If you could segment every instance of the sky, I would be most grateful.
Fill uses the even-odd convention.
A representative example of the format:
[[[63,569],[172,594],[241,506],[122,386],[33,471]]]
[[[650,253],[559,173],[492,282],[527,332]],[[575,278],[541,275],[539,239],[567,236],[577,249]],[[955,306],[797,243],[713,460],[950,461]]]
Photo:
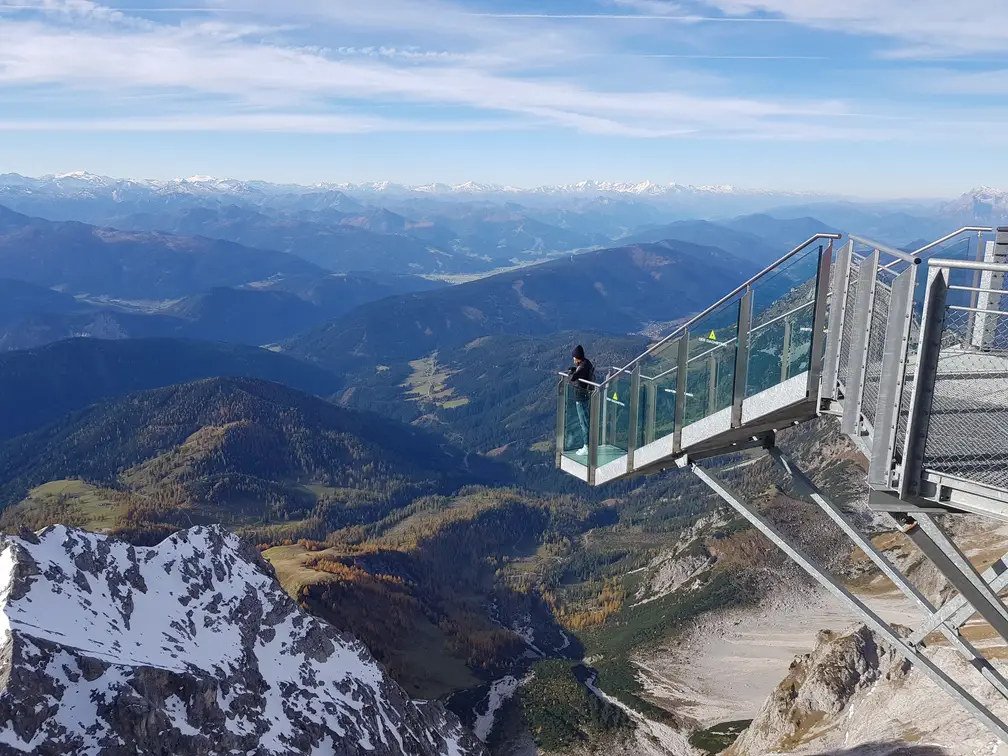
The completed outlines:
[[[111,176],[164,179],[198,175],[304,183],[390,181],[411,184],[475,181],[526,187],[594,179],[830,192],[869,197],[945,197],[985,184],[1008,189],[1008,4],[1002,0],[407,0],[126,0],[104,4],[87,0],[0,0],[0,171],[37,175],[83,170]]]

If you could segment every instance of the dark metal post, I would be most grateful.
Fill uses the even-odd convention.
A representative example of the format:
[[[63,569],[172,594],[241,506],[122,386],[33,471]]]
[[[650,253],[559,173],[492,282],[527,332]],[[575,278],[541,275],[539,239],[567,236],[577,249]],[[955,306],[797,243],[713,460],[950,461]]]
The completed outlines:
[[[567,378],[560,378],[558,385],[558,402],[556,426],[556,467],[560,467],[562,458],[566,443],[566,421],[565,417],[566,409],[567,386],[570,384]]]
[[[895,456],[896,438],[901,407],[909,344],[913,307],[913,294],[916,282],[917,264],[912,264],[896,277],[892,285],[889,314],[885,336],[876,409],[868,478],[870,486],[888,489],[892,484],[892,473]]]
[[[656,431],[656,415],[657,393],[657,385],[654,380],[649,380],[646,385],[647,398],[646,419],[645,431],[644,435],[645,445],[655,441]]]
[[[901,500],[906,501],[919,495],[928,430],[945,321],[948,286],[948,270],[931,268],[926,293],[915,377],[911,397],[899,490]]]
[[[629,432],[627,444],[627,473],[632,472],[634,468],[634,456],[637,446],[639,422],[640,372],[640,362],[637,362],[631,375],[629,404],[628,405],[629,417]]]
[[[853,242],[850,241],[840,247],[833,270],[833,281],[830,299],[825,353],[821,383],[822,389],[821,398],[831,400],[837,398],[837,385],[839,369],[841,339],[845,326],[846,305],[849,288]]]
[[[677,387],[675,404],[674,435],[673,443],[675,453],[681,451],[681,437],[685,414],[689,347],[690,332],[687,330],[681,335],[678,348]]]
[[[809,397],[815,396],[818,400],[822,375],[826,336],[827,311],[833,250],[832,240],[824,250],[821,245],[817,270],[814,311],[812,327],[812,337],[810,345],[808,386],[807,393]]]
[[[737,348],[735,362],[732,408],[732,427],[737,428],[742,426],[742,407],[746,392],[749,355],[749,338],[752,321],[752,313],[753,291],[750,286],[740,300],[737,331]]]
[[[718,361],[718,354],[713,350],[708,360],[707,415],[715,413],[717,402]]]
[[[791,335],[792,327],[789,317],[784,317],[784,329],[780,372],[780,382],[782,383],[786,381],[788,377],[788,370],[791,358]]]
[[[600,400],[604,399],[604,388],[594,388],[590,400],[589,436],[588,445],[588,485],[595,485],[596,470],[598,465],[598,454],[600,427]]]

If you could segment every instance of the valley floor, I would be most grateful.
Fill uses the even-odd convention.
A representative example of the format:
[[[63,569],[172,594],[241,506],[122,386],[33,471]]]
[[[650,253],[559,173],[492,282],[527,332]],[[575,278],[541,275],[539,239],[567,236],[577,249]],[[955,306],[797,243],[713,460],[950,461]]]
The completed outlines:
[[[675,710],[705,727],[721,722],[753,718],[775,686],[785,677],[795,656],[806,653],[815,646],[817,632],[826,629],[839,631],[858,621],[858,617],[843,607],[832,596],[810,592],[806,595],[782,597],[766,602],[758,611],[746,610],[728,612],[702,622],[675,648],[636,659],[646,689],[655,697],[676,702]],[[907,625],[919,623],[920,617],[914,607],[899,593],[867,597],[866,602],[888,622]]]

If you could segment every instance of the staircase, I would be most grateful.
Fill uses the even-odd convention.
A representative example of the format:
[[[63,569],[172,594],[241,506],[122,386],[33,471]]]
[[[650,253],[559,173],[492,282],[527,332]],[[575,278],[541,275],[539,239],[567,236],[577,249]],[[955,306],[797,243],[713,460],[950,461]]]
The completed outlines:
[[[1008,228],[967,227],[910,253],[852,235],[817,234],[673,332],[624,367],[610,370],[604,381],[577,392],[564,374],[557,384],[556,462],[559,468],[593,486],[676,468],[690,470],[971,713],[1008,744],[1008,726],[923,653],[925,639],[940,632],[1006,700],[1008,681],[958,631],[976,613],[1008,644],[1008,612],[998,594],[1008,587],[1008,555],[981,576],[934,516],[968,512],[1008,522]],[[908,639],[888,625],[834,577],[818,567],[704,464],[705,460],[756,448],[763,449],[927,617]],[[937,609],[774,444],[776,431],[823,415],[834,416],[867,460],[868,507],[891,515],[900,529],[944,575],[958,594]]]

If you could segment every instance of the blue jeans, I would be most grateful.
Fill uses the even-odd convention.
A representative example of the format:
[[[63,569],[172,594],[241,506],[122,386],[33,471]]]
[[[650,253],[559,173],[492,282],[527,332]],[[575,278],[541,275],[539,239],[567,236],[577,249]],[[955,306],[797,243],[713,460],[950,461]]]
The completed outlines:
[[[587,446],[589,437],[589,419],[590,415],[589,400],[575,399],[575,403],[578,420],[582,434],[583,441],[582,446]]]

